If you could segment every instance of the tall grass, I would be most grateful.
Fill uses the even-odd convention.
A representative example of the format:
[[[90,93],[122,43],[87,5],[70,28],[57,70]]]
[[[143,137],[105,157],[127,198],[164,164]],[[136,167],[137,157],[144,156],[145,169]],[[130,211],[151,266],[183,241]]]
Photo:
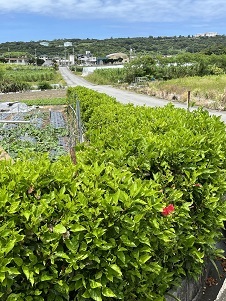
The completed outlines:
[[[192,77],[187,77],[169,80],[167,81],[158,81],[149,83],[149,89],[168,91],[166,92],[169,93],[180,95],[187,92],[187,91],[191,91],[191,95],[196,98],[203,98],[215,101],[221,101],[226,91],[226,75],[212,75],[210,76],[206,76],[200,77],[196,76]]]
[[[124,72],[123,68],[116,68],[112,69],[110,68],[108,69],[98,69],[96,70],[92,73],[87,76],[86,77],[87,80],[91,82],[96,84],[103,85],[116,84],[123,81],[124,77]]]
[[[169,80],[167,81],[152,82],[151,84],[157,85],[160,87],[174,87],[174,88],[178,87],[192,90],[199,89],[201,90],[199,91],[215,90],[222,94],[226,88],[226,76],[225,74],[223,75],[212,75],[200,77],[196,76],[192,77],[187,77]]]

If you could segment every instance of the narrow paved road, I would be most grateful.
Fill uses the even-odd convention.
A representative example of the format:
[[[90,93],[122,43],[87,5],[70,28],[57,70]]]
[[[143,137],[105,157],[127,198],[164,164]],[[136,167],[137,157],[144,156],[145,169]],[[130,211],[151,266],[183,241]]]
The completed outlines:
[[[89,82],[79,76],[74,75],[67,67],[60,67],[60,71],[62,75],[68,86],[83,86],[94,90],[111,96],[116,98],[120,102],[125,104],[130,103],[137,105],[144,105],[154,107],[162,107],[166,105],[169,101],[149,96],[145,95],[138,94],[133,92],[122,90],[108,86],[96,85]],[[221,116],[222,121],[226,122],[226,112],[222,111],[208,110],[211,115]],[[175,107],[182,108],[186,109],[186,105],[178,102],[173,102]],[[196,108],[191,108],[194,109]]]

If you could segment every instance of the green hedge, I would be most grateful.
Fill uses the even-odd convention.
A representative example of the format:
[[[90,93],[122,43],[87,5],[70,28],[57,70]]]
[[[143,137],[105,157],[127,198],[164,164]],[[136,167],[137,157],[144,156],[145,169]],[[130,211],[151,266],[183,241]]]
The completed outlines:
[[[68,90],[68,101],[73,102],[76,96],[80,99],[82,111],[89,141],[77,146],[77,166],[73,165],[68,157],[63,157],[57,161],[51,163],[47,155],[34,155],[18,159],[13,163],[9,161],[0,161],[0,262],[0,296],[3,301],[89,300],[162,301],[170,288],[180,283],[182,278],[188,276],[198,277],[207,259],[222,254],[215,246],[216,242],[220,237],[220,231],[226,218],[226,205],[223,197],[225,190],[225,126],[217,117],[210,117],[206,111],[199,110],[191,114],[170,106],[159,109],[141,107],[123,106],[108,96],[78,87]]]
[[[215,244],[219,237],[225,216],[225,202],[223,197],[225,193],[225,168],[226,164],[225,159],[226,140],[225,125],[218,117],[209,115],[208,111],[201,109],[191,112],[176,108],[171,104],[162,108],[135,107],[131,104],[127,105],[120,104],[110,97],[78,86],[68,91],[70,101],[74,98],[80,99],[83,119],[87,130],[86,134],[89,144],[85,149],[81,146],[81,151],[77,156],[86,164],[111,162],[118,168],[128,168],[134,177],[147,181],[153,180],[160,185],[167,206],[171,203],[179,207],[187,203],[190,218],[185,218],[181,226],[172,226],[177,232],[177,251],[172,254],[179,257],[178,266],[183,267],[186,275],[196,275],[200,272],[199,257],[201,262],[207,257],[213,257],[215,253]],[[191,244],[187,249],[186,240],[191,239]],[[197,258],[193,259],[192,250],[197,254]]]
[[[0,249],[1,268],[0,273],[1,287],[1,300],[80,300],[89,299],[100,300],[108,298],[113,298],[129,300],[143,300],[144,296],[149,300],[155,300],[169,288],[173,281],[173,272],[168,269],[176,264],[168,254],[174,251],[177,240],[176,233],[172,226],[175,221],[171,216],[163,216],[162,210],[166,203],[159,184],[152,181],[142,183],[140,179],[133,180],[130,171],[116,169],[112,164],[87,166],[73,166],[67,158],[61,160],[54,163],[49,162],[47,157],[40,156],[30,160],[17,161],[13,164],[1,161],[1,179],[0,202],[1,206]],[[186,203],[176,215],[176,220],[181,220],[181,215],[185,218],[188,212]],[[166,256],[169,262],[166,266]],[[190,256],[196,257],[195,253]]]

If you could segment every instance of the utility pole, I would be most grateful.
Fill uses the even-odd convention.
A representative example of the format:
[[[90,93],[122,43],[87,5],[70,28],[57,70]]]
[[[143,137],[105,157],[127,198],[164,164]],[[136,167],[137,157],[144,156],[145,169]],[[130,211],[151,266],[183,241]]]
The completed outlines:
[[[10,63],[10,49],[8,47],[8,63]]]
[[[187,98],[187,111],[190,111],[190,99],[191,93],[192,92],[188,91]]]
[[[35,64],[37,67],[37,57],[36,48],[35,51]]]

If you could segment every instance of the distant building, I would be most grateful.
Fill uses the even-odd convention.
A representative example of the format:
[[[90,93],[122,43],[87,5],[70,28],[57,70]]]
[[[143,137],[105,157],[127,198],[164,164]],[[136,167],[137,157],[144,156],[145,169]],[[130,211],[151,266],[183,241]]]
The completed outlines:
[[[10,58],[6,58],[7,62],[7,63],[12,64],[19,64],[24,65],[28,64],[28,60],[30,60],[26,57],[15,58],[13,57],[8,57]]]
[[[124,65],[110,65],[106,66],[84,66],[83,69],[82,76],[84,76],[84,77],[92,73],[96,70],[99,69],[99,70],[102,69],[119,69],[124,67]]]
[[[65,42],[64,45],[64,47],[67,47],[72,46],[72,42]]]
[[[124,63],[129,62],[129,57],[127,56],[128,55],[120,52],[118,53],[113,53],[106,56],[107,59],[112,60],[118,61],[120,63]]]
[[[39,56],[39,59],[41,59],[45,61],[49,59],[50,59],[47,55],[46,55]]]
[[[90,51],[86,51],[86,52],[85,56],[84,54],[78,54],[77,56],[77,60],[79,64],[84,65],[95,65],[97,62],[97,58],[92,56],[91,52]]]
[[[73,55],[69,55],[69,61],[71,65],[74,65],[75,63],[75,56]]]
[[[195,37],[214,37],[218,35],[218,33],[216,32],[208,32],[204,33],[200,33],[193,36]]]
[[[40,45],[48,47],[46,46],[49,46],[49,42],[40,42]]]

